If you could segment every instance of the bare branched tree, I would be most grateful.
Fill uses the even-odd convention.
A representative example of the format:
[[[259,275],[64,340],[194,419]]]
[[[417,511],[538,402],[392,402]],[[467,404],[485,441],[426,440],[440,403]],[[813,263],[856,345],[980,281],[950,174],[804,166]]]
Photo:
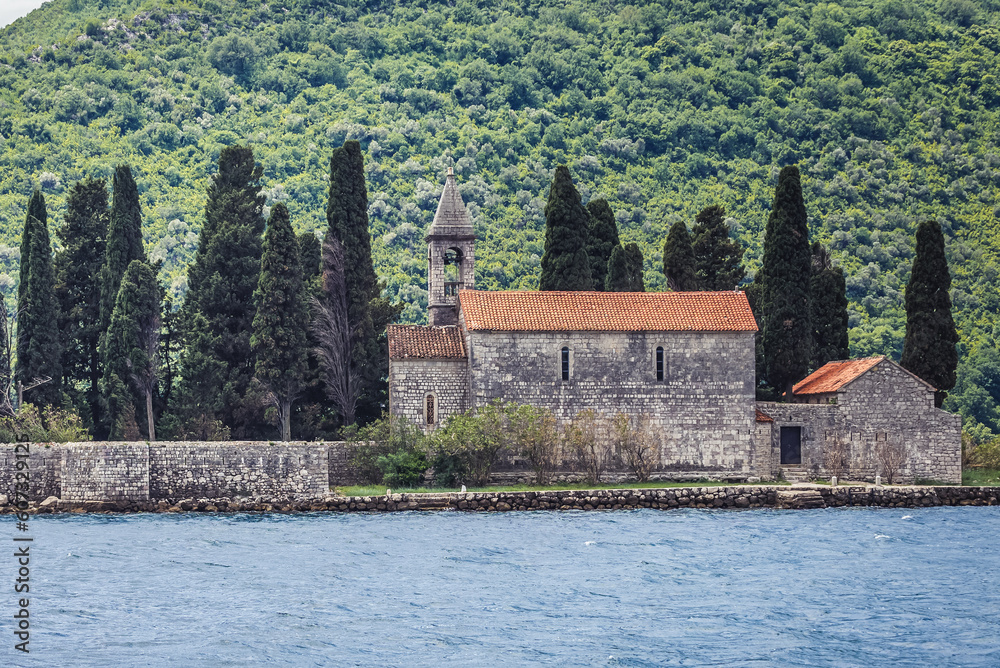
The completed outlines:
[[[839,480],[847,467],[850,455],[850,447],[848,442],[843,438],[838,435],[835,439],[827,442],[825,452],[824,462],[826,470],[832,476],[836,476]]]
[[[648,480],[655,465],[658,454],[657,439],[651,427],[649,415],[630,416],[621,412],[612,419],[612,426],[613,438],[617,452],[624,462],[640,482]]]
[[[588,481],[594,483],[600,483],[604,472],[610,464],[613,457],[607,420],[593,410],[579,412],[567,426],[564,437],[568,442],[570,450],[575,453],[578,461],[586,472]]]
[[[12,402],[12,392],[14,379],[13,368],[13,340],[12,336],[13,324],[9,316],[6,306],[5,296],[0,293],[0,394],[0,417],[11,417],[15,414]]]
[[[314,318],[313,323],[313,333],[317,342],[316,353],[320,362],[324,384],[328,395],[339,411],[344,425],[353,425],[360,388],[360,378],[351,363],[354,338],[351,325],[349,321],[344,268],[344,248],[337,239],[328,238],[323,244],[323,260],[322,289],[319,297],[313,299]]]
[[[876,440],[875,447],[875,456],[880,468],[881,474],[885,476],[887,484],[893,484],[894,480],[908,461],[908,450],[901,440],[889,439],[887,434],[885,440]]]

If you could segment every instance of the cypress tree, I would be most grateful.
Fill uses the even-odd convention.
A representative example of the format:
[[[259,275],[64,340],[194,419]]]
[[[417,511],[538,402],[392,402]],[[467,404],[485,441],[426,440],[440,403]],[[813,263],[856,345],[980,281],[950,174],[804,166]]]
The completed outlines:
[[[669,288],[673,291],[696,291],[702,289],[697,273],[691,237],[686,224],[682,221],[677,221],[670,229],[664,244],[663,255],[663,269]]]
[[[544,251],[541,261],[540,291],[584,291],[593,289],[592,269],[586,248],[589,231],[589,216],[572,181],[568,168],[560,164],[556,169],[545,209],[546,229]]]
[[[299,255],[303,279],[307,283],[316,279],[320,276],[321,270],[321,257],[322,253],[321,244],[317,236],[313,232],[302,232],[298,237]]]
[[[846,295],[846,284],[842,269],[832,266],[828,251],[817,241],[812,248],[812,272],[810,282],[811,317],[813,336],[812,368],[816,369],[831,361],[849,359],[848,323],[848,301]]]
[[[88,415],[92,425],[101,425],[99,384],[102,376],[99,350],[101,285],[99,279],[105,255],[105,243],[109,217],[106,181],[88,178],[74,184],[69,193],[64,224],[56,233],[64,249],[55,256],[56,294],[60,309],[63,344],[63,386],[81,408],[80,415]]]
[[[12,346],[9,316],[7,308],[5,295],[0,292],[0,418],[14,416],[12,400],[13,377],[12,360]]]
[[[117,440],[128,438],[131,424],[137,415],[145,415],[147,438],[152,441],[156,439],[153,400],[157,377],[159,337],[162,314],[163,290],[158,282],[154,268],[142,260],[133,260],[123,276],[103,348],[103,372],[102,385],[111,425],[110,439]]]
[[[624,246],[618,245],[613,249],[606,274],[605,291],[612,292],[644,292],[643,263],[643,256],[638,244],[630,243]]]
[[[586,250],[591,263],[591,273],[594,290],[604,290],[609,261],[614,248],[620,244],[617,226],[612,209],[605,199],[597,199],[589,202],[585,207],[589,217],[588,238]]]
[[[196,397],[195,402],[197,411],[219,406],[219,413],[198,413],[210,422],[219,419],[239,438],[251,437],[265,429],[259,400],[251,383],[254,372],[254,362],[250,341],[255,310],[253,296],[259,280],[262,236],[264,225],[262,213],[265,197],[260,194],[262,169],[255,161],[251,148],[239,145],[226,147],[220,154],[218,171],[210,183],[198,250],[188,270],[188,291],[182,315],[186,330],[186,346],[181,360],[182,374],[185,378],[196,372],[194,368],[208,363],[201,357],[210,355],[223,371],[222,382],[215,387],[216,398]],[[211,349],[194,350],[196,342],[212,341]],[[182,397],[180,402],[190,407],[192,402]],[[202,324],[207,324],[208,332],[198,331]],[[199,385],[199,391],[209,389]]]
[[[624,249],[629,278],[629,292],[645,292],[643,268],[644,264],[644,258],[641,250],[637,243],[633,242],[625,245]]]
[[[714,291],[725,291],[734,290],[743,279],[745,274],[742,264],[744,249],[736,242],[729,237],[729,232],[725,222],[725,209],[717,204],[704,209],[697,215],[692,233],[692,247],[697,275],[702,289]]]
[[[797,166],[786,166],[780,171],[772,208],[766,225],[762,266],[755,280],[760,282],[761,336],[765,370],[768,383],[790,400],[792,384],[806,375],[811,358],[812,328],[810,321],[810,285],[811,255],[808,237],[807,218]]]
[[[47,227],[47,212],[44,198],[40,190],[36,189],[29,200],[20,246],[19,282],[17,303],[15,311],[21,309],[27,302],[26,294],[31,264],[30,259],[32,237],[35,225],[40,224]],[[27,350],[28,343],[26,337],[28,330],[19,324],[17,331],[17,351]]]
[[[379,417],[387,395],[388,349],[385,331],[387,324],[396,318],[401,310],[401,306],[392,304],[380,296],[382,289],[374,272],[367,209],[368,204],[363,161],[359,142],[351,140],[332,152],[330,164],[330,183],[327,213],[328,225],[327,240],[340,242],[344,255],[344,289],[346,293],[348,321],[356,338],[351,350],[352,359],[351,368],[359,379],[358,418],[362,423]],[[329,301],[336,297],[328,295],[322,298]]]
[[[936,405],[940,407],[948,391],[954,387],[956,380],[958,336],[952,314],[950,296],[951,278],[945,253],[943,232],[937,221],[925,221],[918,226],[916,233],[916,250],[910,278],[905,291],[906,331],[900,364],[936,388]]]
[[[251,341],[256,357],[255,375],[271,392],[277,405],[280,423],[281,440],[290,441],[291,404],[302,389],[306,367],[307,337],[309,314],[305,299],[305,287],[299,259],[299,242],[292,229],[287,208],[279,203],[272,209],[264,239],[259,282],[255,296],[256,310]]]
[[[59,313],[54,291],[55,280],[52,261],[50,240],[46,224],[33,217],[30,224],[31,234],[28,246],[28,255],[30,262],[22,299],[19,303],[18,342],[16,380],[25,387],[23,400],[39,406],[59,405],[61,401],[61,351],[58,325]]]
[[[182,351],[181,364],[182,376],[176,389],[179,407],[178,413],[183,425],[181,434],[204,440],[210,438],[211,433],[219,431],[218,427],[222,426],[218,419],[223,410],[223,398],[220,388],[226,380],[228,370],[216,354],[221,337],[213,334],[208,321],[202,313],[195,311],[186,325],[186,344]],[[194,425],[201,425],[200,432]]]
[[[103,265],[100,272],[100,291],[99,324],[101,332],[105,332],[109,326],[123,275],[133,260],[145,261],[146,257],[142,242],[142,227],[141,210],[136,182],[128,165],[119,165],[116,169],[112,184],[112,200],[110,216],[108,224]]]

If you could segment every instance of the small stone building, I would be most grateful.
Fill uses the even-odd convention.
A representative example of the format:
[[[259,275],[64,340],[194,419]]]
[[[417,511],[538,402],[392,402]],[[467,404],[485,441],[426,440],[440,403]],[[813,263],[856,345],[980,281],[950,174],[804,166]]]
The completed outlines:
[[[610,417],[618,413],[646,416],[656,434],[659,457],[653,477],[774,478],[785,467],[801,468],[809,475],[826,475],[829,450],[848,451],[856,476],[872,477],[879,466],[876,456],[882,441],[905,444],[908,458],[902,476],[960,482],[960,419],[933,407],[934,389],[886,358],[830,363],[795,386],[793,405],[755,403],[755,320],[743,292],[644,293],[485,291],[474,290],[474,231],[450,169],[434,220],[427,235],[429,326],[399,325],[389,326],[389,411],[431,432],[453,415],[498,399],[548,408],[563,424],[588,408]]]
[[[773,471],[787,468],[804,470],[810,477],[829,476],[837,458],[843,459],[843,476],[870,480],[877,474],[885,474],[885,458],[895,456],[900,459],[898,478],[908,481],[923,479],[954,483],[961,483],[961,417],[934,407],[935,388],[884,356],[863,359],[830,362],[793,386],[794,403],[758,403],[761,414],[769,420]]]

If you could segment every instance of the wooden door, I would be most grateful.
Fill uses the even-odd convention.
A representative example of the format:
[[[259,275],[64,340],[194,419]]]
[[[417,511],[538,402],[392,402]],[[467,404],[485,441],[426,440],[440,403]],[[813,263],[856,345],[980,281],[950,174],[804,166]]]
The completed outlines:
[[[787,465],[801,464],[801,427],[783,427],[780,428],[780,464]]]

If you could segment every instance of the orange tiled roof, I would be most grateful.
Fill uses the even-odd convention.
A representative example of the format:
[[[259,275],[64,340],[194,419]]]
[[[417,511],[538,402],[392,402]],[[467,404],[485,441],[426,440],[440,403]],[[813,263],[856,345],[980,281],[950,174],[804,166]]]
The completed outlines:
[[[773,423],[774,419],[760,410],[761,409],[755,409],[755,421],[765,423]]]
[[[835,392],[845,385],[854,380],[884,360],[885,356],[874,357],[861,359],[829,362],[793,386],[793,395],[808,395]]]
[[[389,355],[391,359],[462,359],[466,357],[463,338],[460,329],[454,326],[432,327],[409,325],[389,325],[388,330]]]
[[[510,291],[497,292],[461,290],[459,296],[465,327],[470,330],[525,331],[756,331],[757,327],[745,295],[741,292],[679,292],[657,293],[554,292]]]

